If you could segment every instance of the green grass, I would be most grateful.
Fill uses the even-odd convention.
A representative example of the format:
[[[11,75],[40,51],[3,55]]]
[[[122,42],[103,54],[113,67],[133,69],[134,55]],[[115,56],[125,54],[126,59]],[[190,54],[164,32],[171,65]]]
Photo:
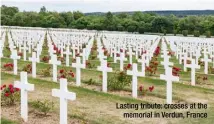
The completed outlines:
[[[7,119],[3,118],[1,118],[1,124],[19,124],[17,122],[11,121]]]

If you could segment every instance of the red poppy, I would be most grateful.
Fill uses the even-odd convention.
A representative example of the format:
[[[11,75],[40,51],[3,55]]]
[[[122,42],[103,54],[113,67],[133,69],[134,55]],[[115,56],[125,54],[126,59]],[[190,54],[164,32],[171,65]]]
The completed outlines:
[[[129,64],[127,66],[128,69],[132,67],[131,66],[133,65]]]
[[[142,92],[143,90],[143,86],[142,85],[139,87],[139,91],[141,91]]]
[[[8,93],[3,94],[7,97],[11,94]]]
[[[61,74],[65,71],[62,69],[59,71],[60,73]]]
[[[149,87],[150,92],[152,92],[154,90],[154,86],[150,86],[152,87]]]
[[[13,88],[13,85],[11,84],[9,84],[9,88]]]
[[[20,89],[19,88],[15,88],[15,91],[20,91]]]
[[[107,63],[107,67],[110,67],[110,63]]]
[[[71,73],[71,76],[74,77],[74,73]]]

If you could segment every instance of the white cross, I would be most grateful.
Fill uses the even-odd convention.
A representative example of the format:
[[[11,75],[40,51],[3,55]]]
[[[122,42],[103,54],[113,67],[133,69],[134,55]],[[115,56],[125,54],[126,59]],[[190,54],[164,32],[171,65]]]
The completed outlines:
[[[22,81],[15,81],[14,83],[14,87],[19,88],[20,88],[21,92],[21,116],[24,120],[26,123],[28,119],[28,96],[27,92],[29,91],[33,91],[34,89],[34,84],[29,84],[27,80],[27,72],[21,72],[20,75],[20,80]]]
[[[167,91],[167,104],[171,104],[172,102],[172,81],[179,81],[179,77],[175,76],[172,75],[172,68],[170,67],[169,66],[166,70],[166,74],[165,75],[161,74],[160,77],[160,79],[165,80],[166,80],[167,84],[166,93]]]
[[[186,66],[190,68],[191,68],[191,85],[195,86],[195,69],[200,69],[200,66],[196,64],[195,59],[192,59],[191,62],[191,64],[187,64]]]
[[[128,51],[129,57],[129,63],[132,64],[132,55],[134,55],[134,53],[133,53],[131,48],[129,46],[129,53]]]
[[[102,62],[101,60],[101,66],[98,66],[97,70],[102,71],[102,76],[103,80],[102,89],[103,92],[107,92],[107,72],[112,72],[112,68],[109,68],[107,65],[107,60],[103,60]]]
[[[138,59],[138,62],[141,62],[141,66],[142,70],[140,71],[142,71],[142,75],[144,78],[145,74],[145,65],[146,63],[145,59],[145,55],[144,53],[141,57],[141,59]]]
[[[56,82],[57,82],[57,65],[60,65],[61,63],[62,62],[57,60],[57,57],[54,53],[51,57],[51,60],[49,60],[49,64],[52,64],[53,66],[53,81]]]
[[[33,56],[28,59],[31,61],[32,61],[32,77],[36,78],[36,63],[39,62],[39,58],[37,58],[36,53],[37,52],[33,52],[32,55]]]
[[[86,62],[86,48],[83,48],[82,53],[80,54],[82,57],[83,64],[87,63]]]
[[[17,60],[20,59],[20,56],[17,55],[17,50],[12,50],[12,56],[11,54],[10,58],[13,59],[14,69],[14,75],[17,75]]]
[[[80,86],[81,82],[81,68],[85,68],[85,64],[81,64],[81,62],[80,57],[76,57],[76,63],[72,63],[72,67],[75,67],[76,69],[76,85],[79,86]]]
[[[52,96],[57,97],[61,98],[60,99],[60,124],[67,124],[67,100],[76,100],[76,93],[70,92],[68,91],[67,86],[67,79],[61,78],[60,81],[60,87],[59,91],[58,89],[52,89]]]
[[[128,60],[127,59],[126,57],[125,59],[125,56],[123,52],[120,53],[120,59],[119,57],[120,63],[120,71],[123,71],[124,61]]]
[[[130,75],[132,75],[132,97],[137,98],[137,89],[138,81],[137,77],[139,76],[143,76],[143,73],[142,72],[138,72],[137,65],[136,63],[133,63],[132,70],[133,71],[127,70],[127,74]]]
[[[76,58],[76,51],[74,51],[78,48],[74,45],[72,45],[73,54],[73,58]]]
[[[164,61],[161,61],[161,64],[164,65],[164,69],[167,70],[167,67],[172,66],[173,66],[173,63],[171,62],[169,62],[169,58],[171,58],[167,55],[165,56],[164,57]]]
[[[209,59],[207,54],[204,54],[204,57],[205,58],[201,59],[204,63],[204,73],[207,74],[208,74],[208,65],[210,61],[211,63],[211,59]]]
[[[66,57],[66,66],[69,66],[69,60],[70,56],[68,56],[72,54],[71,53],[69,49],[70,49],[68,45],[66,48],[66,53],[65,51]]]
[[[27,51],[26,42],[24,42],[24,46],[21,48],[23,51],[23,58],[25,62],[26,60],[26,56],[27,58],[26,51]]]

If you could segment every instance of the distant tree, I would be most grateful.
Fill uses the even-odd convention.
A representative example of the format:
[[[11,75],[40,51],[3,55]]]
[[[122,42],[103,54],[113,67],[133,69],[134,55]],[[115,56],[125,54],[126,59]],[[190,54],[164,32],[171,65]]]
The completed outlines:
[[[183,36],[188,36],[188,30],[183,30],[182,32]]]
[[[138,30],[138,31],[140,34],[144,34],[145,30],[145,27],[140,27]]]
[[[84,14],[82,12],[78,11],[74,11],[73,14],[74,20],[78,20],[80,18],[84,16]]]
[[[40,13],[46,13],[47,11],[45,6],[42,6],[40,9]]]

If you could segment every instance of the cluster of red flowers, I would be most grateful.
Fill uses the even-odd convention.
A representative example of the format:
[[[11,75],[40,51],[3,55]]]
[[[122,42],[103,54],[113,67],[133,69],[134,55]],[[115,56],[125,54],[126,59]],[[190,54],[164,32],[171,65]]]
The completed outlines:
[[[66,61],[65,60],[64,57],[59,56],[57,57],[59,61],[60,60],[62,62]]]
[[[146,72],[148,72],[150,76],[154,74],[156,74],[157,69],[158,65],[158,61],[155,61],[158,59],[156,58],[154,56],[150,62],[149,66],[146,66]]]
[[[57,55],[61,53],[61,50],[57,48],[55,44],[53,43],[52,42],[54,49],[55,50]]]
[[[156,57],[157,56],[160,54],[160,50],[161,50],[159,46],[158,45],[154,53]]]
[[[172,71],[172,75],[175,76],[179,76],[179,72],[182,70],[180,68],[173,66]]]
[[[75,75],[74,74],[72,71],[73,70],[67,71],[63,69],[62,69],[60,70],[59,71],[59,78],[67,78],[72,77],[73,79]]]
[[[33,72],[32,71],[32,65],[31,64],[28,64],[21,70],[29,73]]]
[[[120,54],[118,53],[116,53],[116,57],[120,57]]]
[[[130,64],[128,64],[125,68],[124,66],[124,70],[126,70],[131,69],[132,65]]]
[[[208,79],[207,75],[197,75],[196,78],[196,82],[200,84],[201,83],[205,83]]]
[[[5,63],[3,67],[8,71],[12,71],[14,66],[12,63],[6,63],[6,65]]]
[[[14,84],[9,84],[8,87],[4,84],[5,85],[1,86],[1,90],[3,94],[4,92],[4,96],[8,97],[12,95],[14,95],[12,94],[21,90],[18,88],[16,88],[12,85]]]
[[[145,92],[143,93],[147,92],[149,90],[151,93],[154,89],[154,86],[150,86],[147,90],[146,87],[144,90],[144,86],[141,85],[139,88],[140,93],[141,92]],[[145,95],[146,94],[144,94],[144,95]]]
[[[46,56],[45,55],[42,59],[43,62],[48,63],[50,58],[51,57]]]
[[[18,52],[18,56],[21,56],[22,58],[23,54],[22,52]]]

